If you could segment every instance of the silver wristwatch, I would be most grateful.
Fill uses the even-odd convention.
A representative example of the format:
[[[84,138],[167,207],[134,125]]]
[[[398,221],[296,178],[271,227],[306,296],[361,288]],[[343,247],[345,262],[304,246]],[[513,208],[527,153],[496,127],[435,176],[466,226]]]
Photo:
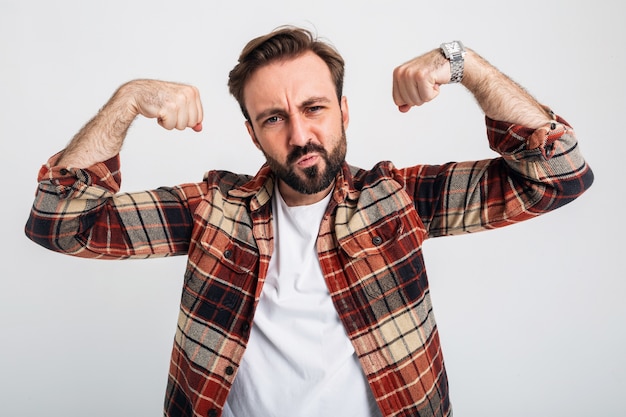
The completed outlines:
[[[451,74],[450,83],[457,83],[462,81],[464,70],[464,58],[466,50],[461,41],[454,41],[450,42],[442,43],[440,47],[445,57],[449,60],[450,64]]]

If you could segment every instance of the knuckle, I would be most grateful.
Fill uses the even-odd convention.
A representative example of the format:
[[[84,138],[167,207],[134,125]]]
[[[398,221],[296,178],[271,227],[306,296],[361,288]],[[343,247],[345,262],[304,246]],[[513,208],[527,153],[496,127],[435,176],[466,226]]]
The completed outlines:
[[[414,72],[414,78],[418,80],[423,80],[428,78],[429,74],[429,70],[425,68],[421,67],[419,68],[417,68]]]
[[[406,78],[408,70],[408,69],[406,65],[400,65],[394,69],[393,74],[394,78],[398,79],[399,80]]]

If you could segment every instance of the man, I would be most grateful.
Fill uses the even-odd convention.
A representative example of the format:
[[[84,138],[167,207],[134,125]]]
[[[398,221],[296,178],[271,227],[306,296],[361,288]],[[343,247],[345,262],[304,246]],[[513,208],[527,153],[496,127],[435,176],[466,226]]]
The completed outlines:
[[[249,42],[229,78],[230,90],[240,104],[252,142],[264,153],[267,162],[254,177],[221,171],[208,171],[203,182],[130,194],[117,193],[120,179],[118,155],[130,124],[139,115],[156,119],[165,129],[202,129],[202,107],[197,90],[190,86],[153,80],[136,80],[123,85],[93,119],[85,125],[61,153],[52,157],[39,173],[39,190],[25,231],[32,240],[52,250],[87,258],[118,259],[185,254],[188,260],[165,402],[165,416],[451,416],[447,382],[437,328],[434,320],[421,247],[426,238],[472,232],[508,225],[553,210],[573,200],[591,185],[594,176],[580,154],[573,131],[565,121],[537,103],[525,91],[460,42],[448,43],[398,67],[393,74],[393,99],[403,113],[436,97],[442,84],[461,82],[474,96],[486,115],[490,146],[503,156],[490,160],[397,168],[385,161],[366,171],[345,163],[348,102],[342,94],[344,61],[332,47],[315,39],[307,30],[285,27]]]

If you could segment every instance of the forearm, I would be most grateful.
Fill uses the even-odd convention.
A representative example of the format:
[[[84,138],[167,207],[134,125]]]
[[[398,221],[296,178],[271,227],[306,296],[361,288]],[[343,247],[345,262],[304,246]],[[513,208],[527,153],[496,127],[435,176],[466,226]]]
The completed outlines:
[[[129,128],[138,113],[132,102],[131,89],[130,84],[125,84],[117,90],[105,105],[74,137],[62,153],[58,160],[57,165],[75,168],[87,168],[99,162],[103,162],[117,155],[120,151]]]
[[[189,127],[196,131],[201,131],[203,112],[198,91],[195,87],[181,84],[156,80],[135,80],[122,85],[94,118],[87,123],[72,140],[63,152],[56,164],[74,168],[87,168],[96,163],[105,161],[117,155],[121,149],[128,130],[134,119],[139,115],[149,118],[156,119],[161,126],[168,130],[177,129],[182,130]]]
[[[501,72],[472,50],[468,50],[465,57],[465,69],[462,84],[472,93],[485,114],[492,119],[525,126],[531,128],[538,128],[552,121],[552,117],[546,109],[540,104],[524,89]]]

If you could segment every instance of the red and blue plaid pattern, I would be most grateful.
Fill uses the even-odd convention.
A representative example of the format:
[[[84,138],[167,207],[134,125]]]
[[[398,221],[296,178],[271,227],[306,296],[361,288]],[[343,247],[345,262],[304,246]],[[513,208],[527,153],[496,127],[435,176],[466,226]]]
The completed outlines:
[[[384,416],[451,416],[447,379],[422,254],[422,243],[426,238],[486,230],[515,223],[556,209],[581,195],[593,183],[593,175],[581,155],[572,129],[558,117],[553,124],[535,130],[486,119],[490,146],[502,156],[497,159],[440,165],[421,165],[397,170],[390,162],[381,162],[369,171],[343,165],[320,229],[317,245],[320,263],[335,307],[351,341]],[[271,201],[274,178],[266,165],[253,177],[221,171],[207,172],[203,182],[136,193],[118,193],[121,179],[118,157],[84,170],[54,166],[55,156],[40,171],[38,192],[25,230],[29,238],[48,249],[76,256],[105,259],[147,258],[154,256],[187,255],[188,259],[166,395],[165,416],[219,416],[244,353],[273,249]]]

